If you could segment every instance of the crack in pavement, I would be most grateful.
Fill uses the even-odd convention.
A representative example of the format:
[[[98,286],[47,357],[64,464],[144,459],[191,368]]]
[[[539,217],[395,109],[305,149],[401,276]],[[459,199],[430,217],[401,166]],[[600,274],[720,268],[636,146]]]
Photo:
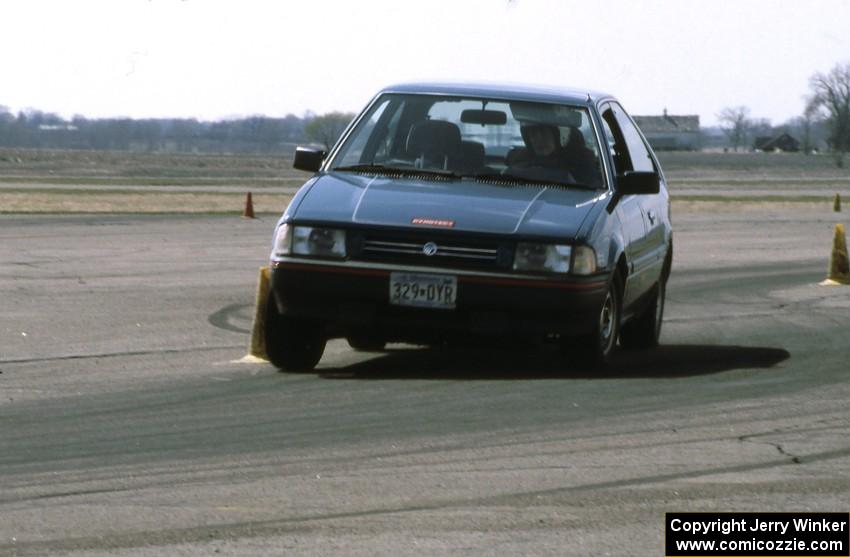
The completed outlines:
[[[774,447],[778,451],[780,455],[790,458],[790,462],[796,464],[802,464],[802,457],[787,452],[781,444],[767,441],[754,441],[749,438],[753,436],[742,436],[737,439],[742,442],[747,443],[766,445]]]
[[[750,443],[770,446],[775,448],[779,454],[789,459],[792,464],[803,464],[803,457],[789,452],[785,448],[781,443],[773,442],[765,440],[756,440],[756,438],[795,432],[800,433],[798,429],[792,427],[790,428],[781,428],[765,432],[756,433],[739,436],[737,440],[743,443]]]

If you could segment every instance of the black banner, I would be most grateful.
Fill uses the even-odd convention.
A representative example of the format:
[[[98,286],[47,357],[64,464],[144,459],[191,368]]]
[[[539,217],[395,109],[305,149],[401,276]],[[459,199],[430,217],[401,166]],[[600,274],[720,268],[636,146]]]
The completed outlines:
[[[762,557],[785,556],[820,557],[850,557],[850,514],[846,513],[666,513],[665,524],[665,556],[670,557],[698,557],[707,556]]]

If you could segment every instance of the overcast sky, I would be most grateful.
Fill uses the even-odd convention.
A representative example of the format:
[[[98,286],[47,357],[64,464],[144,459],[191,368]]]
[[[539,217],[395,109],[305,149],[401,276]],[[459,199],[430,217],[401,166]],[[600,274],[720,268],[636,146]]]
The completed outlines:
[[[15,110],[30,107],[69,116],[192,117],[211,119],[258,114],[277,116],[336,110],[357,111],[384,85],[409,80],[486,80],[585,87],[614,93],[632,114],[659,114],[665,106],[673,114],[699,114],[703,125],[715,124],[717,113],[726,106],[748,105],[754,117],[770,118],[775,125],[801,113],[810,75],[850,60],[850,0],[660,0],[648,1],[626,0],[450,0],[309,0],[6,0],[0,4],[0,104]]]

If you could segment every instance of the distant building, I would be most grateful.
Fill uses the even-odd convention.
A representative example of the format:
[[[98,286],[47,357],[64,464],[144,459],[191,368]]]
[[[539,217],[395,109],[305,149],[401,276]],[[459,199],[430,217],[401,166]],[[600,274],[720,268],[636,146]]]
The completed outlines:
[[[701,146],[699,115],[669,115],[665,108],[662,116],[633,116],[633,118],[646,137],[653,149],[658,150],[699,150]]]
[[[753,149],[758,151],[769,152],[779,151],[786,152],[798,152],[800,149],[800,142],[788,133],[783,133],[777,136],[764,136],[756,138],[753,145]]]
[[[55,125],[41,124],[37,127],[41,131],[77,131],[78,127],[74,125],[68,124],[61,124]]]

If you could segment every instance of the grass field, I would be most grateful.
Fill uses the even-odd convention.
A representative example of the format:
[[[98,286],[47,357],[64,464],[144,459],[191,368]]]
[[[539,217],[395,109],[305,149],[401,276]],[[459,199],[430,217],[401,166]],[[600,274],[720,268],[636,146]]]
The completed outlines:
[[[291,169],[292,156],[181,154],[15,149],[0,149],[0,213],[104,213],[242,213],[247,192],[252,191],[255,213],[280,213],[291,197],[291,192],[305,181],[307,174]]]
[[[137,153],[128,152],[19,149],[0,149],[0,179],[7,181],[11,179],[61,179],[72,180],[113,179],[132,180],[136,183],[145,183],[150,180],[172,183],[179,180],[213,180],[217,181],[233,179],[244,180],[254,179],[279,180],[291,173],[291,152],[279,157],[254,155]]]
[[[737,153],[697,152],[658,152],[657,154],[668,178],[676,180],[720,180],[748,176],[754,178],[824,179],[831,180],[850,180],[850,169],[836,167],[833,158],[828,155],[804,155],[800,153],[759,153],[741,152]]]
[[[309,174],[292,169],[292,153],[283,153],[279,156],[245,155],[175,154],[17,149],[0,149],[0,213],[44,213],[65,212],[238,213],[242,211],[246,192],[253,192],[255,212],[278,214]],[[746,208],[777,204],[814,208],[831,202],[835,192],[850,200],[850,170],[837,168],[830,156],[806,156],[801,154],[660,152],[659,157],[668,181],[675,209],[689,210],[710,209],[718,204]]]

